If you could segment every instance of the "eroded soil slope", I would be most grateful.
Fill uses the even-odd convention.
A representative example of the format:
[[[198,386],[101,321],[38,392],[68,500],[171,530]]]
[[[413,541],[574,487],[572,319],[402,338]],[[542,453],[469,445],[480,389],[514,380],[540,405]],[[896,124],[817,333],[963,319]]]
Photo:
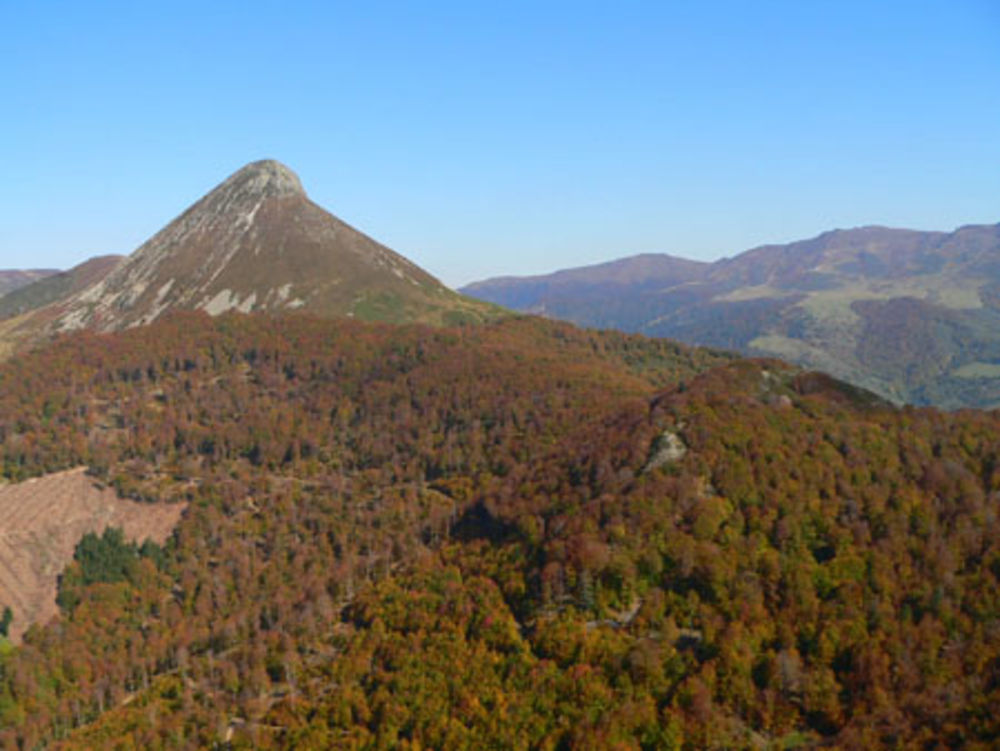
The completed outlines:
[[[30,624],[46,622],[59,612],[55,601],[58,576],[72,558],[76,543],[88,532],[100,533],[107,526],[122,527],[127,538],[141,541],[150,538],[159,543],[164,542],[178,521],[184,508],[183,504],[144,504],[120,498],[112,489],[99,487],[85,472],[85,468],[79,468],[13,484],[0,485],[0,607],[11,606],[14,616],[9,635],[17,643]]]

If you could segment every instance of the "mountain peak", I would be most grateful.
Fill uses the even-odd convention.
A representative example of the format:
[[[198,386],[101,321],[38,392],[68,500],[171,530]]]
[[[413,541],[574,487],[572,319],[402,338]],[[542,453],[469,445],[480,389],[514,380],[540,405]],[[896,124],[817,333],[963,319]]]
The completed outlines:
[[[348,225],[308,199],[297,174],[276,160],[261,160],[247,164],[209,191],[98,281],[60,301],[58,307],[35,319],[40,331],[56,332],[84,328],[110,331],[148,323],[171,310],[203,310],[213,316],[228,311],[281,313],[300,309],[316,315],[436,322],[479,320],[495,314],[480,303],[465,300],[405,258]]]
[[[297,174],[283,164],[273,159],[266,159],[250,163],[238,170],[218,186],[217,190],[259,197],[306,196],[305,191]]]

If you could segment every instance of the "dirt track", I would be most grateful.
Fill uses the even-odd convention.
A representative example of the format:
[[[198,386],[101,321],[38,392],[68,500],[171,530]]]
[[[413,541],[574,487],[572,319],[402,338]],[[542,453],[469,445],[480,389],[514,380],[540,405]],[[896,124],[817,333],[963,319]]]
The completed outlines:
[[[181,504],[143,504],[119,498],[113,490],[98,488],[82,467],[11,485],[0,485],[0,608],[9,605],[15,615],[10,630],[11,639],[17,643],[30,623],[47,621],[59,612],[55,602],[58,575],[72,558],[76,544],[86,532],[101,533],[107,525],[123,527],[126,537],[139,541],[150,538],[160,543],[164,542],[178,521],[184,508]]]

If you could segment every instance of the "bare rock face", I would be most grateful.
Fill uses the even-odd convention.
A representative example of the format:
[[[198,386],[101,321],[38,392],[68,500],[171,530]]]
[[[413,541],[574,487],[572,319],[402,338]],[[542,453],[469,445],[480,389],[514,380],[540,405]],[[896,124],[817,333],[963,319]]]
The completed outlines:
[[[291,195],[305,196],[305,192],[297,175],[286,166],[275,160],[260,160],[246,166],[228,178],[211,194],[218,198],[228,198],[232,200],[256,200],[261,197]]]
[[[683,458],[688,450],[686,445],[678,434],[666,429],[656,440],[651,449],[650,456],[643,470],[645,472],[651,471],[659,467],[676,462]]]
[[[203,310],[214,316],[232,310],[243,312],[304,310],[321,315],[343,315],[386,320],[443,322],[449,312],[458,311],[478,315],[487,307],[457,295],[415,264],[344,223],[309,200],[297,175],[279,162],[266,160],[249,164],[225,180],[160,231],[99,282],[63,303],[47,328],[51,333],[87,327],[107,331],[149,323],[170,310]]]

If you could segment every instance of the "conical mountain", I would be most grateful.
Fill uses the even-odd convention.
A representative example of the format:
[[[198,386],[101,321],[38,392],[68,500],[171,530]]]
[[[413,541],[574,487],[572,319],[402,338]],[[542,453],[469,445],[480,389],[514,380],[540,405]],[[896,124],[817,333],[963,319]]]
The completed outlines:
[[[181,214],[99,282],[65,302],[52,327],[58,331],[85,327],[111,331],[150,322],[171,310],[204,310],[213,315],[232,310],[247,312],[303,310],[322,315],[341,315],[380,320],[443,323],[488,316],[490,308],[453,292],[413,263],[336,218],[308,198],[296,174],[274,160],[263,160],[240,169]]]

